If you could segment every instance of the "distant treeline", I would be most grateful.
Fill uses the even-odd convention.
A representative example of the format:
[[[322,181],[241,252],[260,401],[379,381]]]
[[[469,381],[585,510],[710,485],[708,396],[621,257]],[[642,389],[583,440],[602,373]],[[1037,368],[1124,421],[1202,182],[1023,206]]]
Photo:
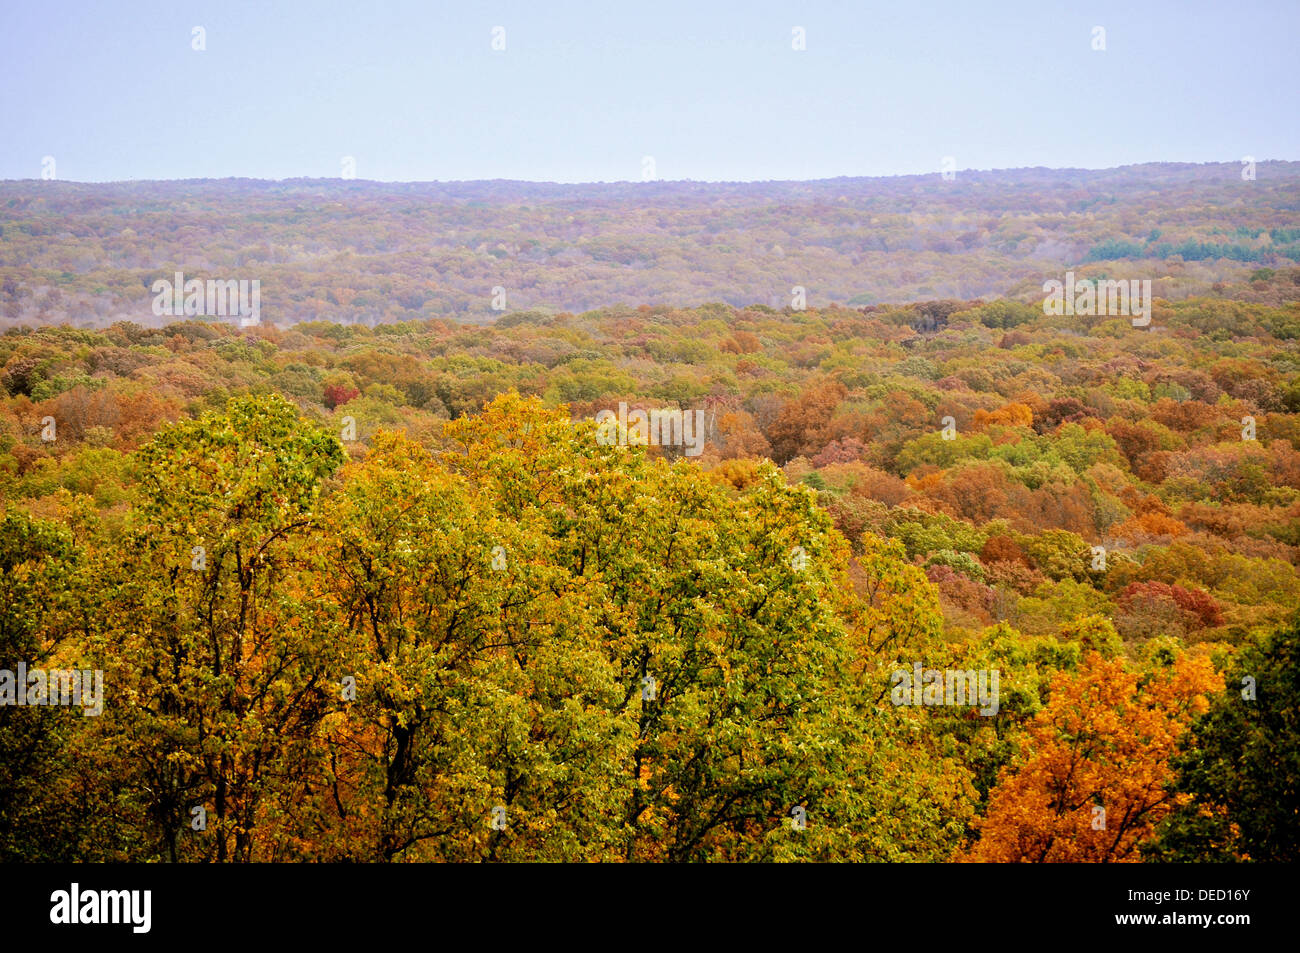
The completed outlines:
[[[1267,230],[1272,244],[1262,247],[1239,244],[1189,240],[1176,243],[1158,241],[1158,229],[1145,243],[1119,239],[1109,239],[1094,246],[1085,258],[1085,262],[1126,259],[1163,259],[1177,256],[1186,261],[1201,261],[1225,259],[1244,262],[1265,262],[1283,259],[1300,262],[1300,228],[1275,228]],[[1240,236],[1258,239],[1266,230],[1238,228],[1236,233]]]

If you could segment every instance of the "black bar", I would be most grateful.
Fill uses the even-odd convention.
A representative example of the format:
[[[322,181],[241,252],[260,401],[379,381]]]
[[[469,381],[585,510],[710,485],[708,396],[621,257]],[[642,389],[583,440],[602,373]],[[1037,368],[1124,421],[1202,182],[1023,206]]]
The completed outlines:
[[[130,944],[212,938],[224,947],[273,939],[398,943],[413,932],[420,944],[499,943],[508,938],[531,944],[597,940],[621,944],[642,935],[638,948],[652,949],[716,936],[732,945],[748,935],[768,946],[785,929],[809,939],[837,935],[905,944],[990,939],[1044,942],[1133,934],[1155,941],[1227,944],[1286,928],[1289,871],[1270,865],[823,865],[819,866],[533,865],[65,865],[0,866],[6,940],[57,938],[88,940],[113,937]],[[135,933],[131,924],[53,924],[53,894],[75,883],[83,900],[88,891],[149,890],[149,932]],[[1243,915],[1249,923],[1191,923],[1186,918]],[[1117,917],[1151,914],[1154,924],[1118,923]]]

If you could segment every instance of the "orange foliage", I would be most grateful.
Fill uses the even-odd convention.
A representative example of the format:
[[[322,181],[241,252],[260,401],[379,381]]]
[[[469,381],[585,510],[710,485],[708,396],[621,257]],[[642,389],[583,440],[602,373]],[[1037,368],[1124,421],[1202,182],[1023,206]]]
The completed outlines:
[[[1223,691],[1223,680],[1206,658],[1179,657],[1174,664],[1147,677],[1126,669],[1120,659],[1108,661],[1090,652],[1077,676],[1058,671],[1053,681],[1049,704],[1036,715],[1028,730],[1026,755],[1018,766],[1005,768],[992,792],[986,817],[976,824],[981,836],[961,860],[995,862],[1138,862],[1138,848],[1176,801],[1167,787],[1174,774],[1169,763],[1190,720],[1208,708],[1207,693]]]
[[[1144,541],[1156,538],[1174,538],[1184,535],[1188,532],[1187,527],[1177,519],[1160,513],[1152,512],[1131,516],[1112,530],[1113,535],[1120,540]]]
[[[973,426],[976,431],[982,431],[991,426],[1024,427],[1032,427],[1033,421],[1032,409],[1024,404],[1012,402],[994,411],[975,410]]]

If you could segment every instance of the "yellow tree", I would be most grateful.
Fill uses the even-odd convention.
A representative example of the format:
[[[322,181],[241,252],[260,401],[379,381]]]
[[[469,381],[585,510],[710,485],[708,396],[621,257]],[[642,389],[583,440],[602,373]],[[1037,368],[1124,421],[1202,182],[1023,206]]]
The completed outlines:
[[[601,648],[587,594],[555,560],[554,544],[527,512],[506,520],[493,513],[494,500],[448,469],[427,449],[400,435],[380,433],[364,461],[349,466],[324,515],[334,533],[320,542],[318,570],[340,623],[354,699],[328,722],[329,772],[311,787],[321,827],[330,832],[319,846],[320,857],[372,860],[425,859],[600,858],[615,762],[628,739],[610,710],[622,698]],[[490,827],[493,809],[502,810],[500,831]]]
[[[929,663],[939,660],[934,653],[941,649],[942,616],[937,588],[929,582],[923,570],[909,563],[902,543],[896,539],[885,539],[866,532],[861,539],[863,554],[851,561],[848,574],[852,589],[841,591],[841,611],[850,622],[850,637],[854,651],[851,664],[860,685],[874,684],[875,701],[887,698],[889,691],[888,672],[897,667],[899,662],[925,658]]]

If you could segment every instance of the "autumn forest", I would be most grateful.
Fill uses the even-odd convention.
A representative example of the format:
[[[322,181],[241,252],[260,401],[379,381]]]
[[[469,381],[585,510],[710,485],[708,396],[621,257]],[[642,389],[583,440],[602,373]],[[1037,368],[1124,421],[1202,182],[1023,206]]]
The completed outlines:
[[[0,861],[1268,861],[1300,858],[1300,172],[1274,162],[1245,188],[1233,165],[975,174],[950,188],[937,177],[743,185],[549,186],[499,182],[416,187],[355,183],[0,183],[0,798]],[[151,311],[154,283],[174,274],[260,280],[261,319]],[[1048,313],[1040,286],[1070,269],[1083,281],[1154,279],[1149,316]],[[98,673],[65,704],[71,672]]]

